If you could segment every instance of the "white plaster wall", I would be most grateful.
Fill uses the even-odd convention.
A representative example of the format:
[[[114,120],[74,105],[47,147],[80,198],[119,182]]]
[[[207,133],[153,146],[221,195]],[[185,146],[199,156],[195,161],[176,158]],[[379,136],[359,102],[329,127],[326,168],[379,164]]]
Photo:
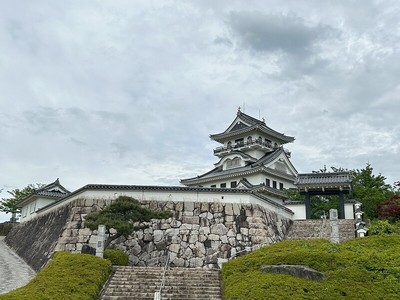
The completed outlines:
[[[305,204],[298,203],[300,204],[286,204],[285,206],[294,212],[293,219],[294,220],[305,220],[306,218],[306,209]]]
[[[51,210],[56,209],[76,199],[114,199],[122,195],[129,196],[139,200],[171,201],[178,202],[218,202],[244,204],[257,204],[269,210],[277,213],[285,217],[292,219],[292,214],[286,211],[280,206],[271,204],[248,193],[240,193],[234,192],[230,193],[224,192],[225,193],[211,192],[182,191],[156,190],[131,191],[123,190],[86,190],[73,196],[60,203],[49,208]],[[49,210],[40,211],[38,215],[46,214]]]
[[[353,203],[345,203],[345,219],[354,219],[354,207]]]

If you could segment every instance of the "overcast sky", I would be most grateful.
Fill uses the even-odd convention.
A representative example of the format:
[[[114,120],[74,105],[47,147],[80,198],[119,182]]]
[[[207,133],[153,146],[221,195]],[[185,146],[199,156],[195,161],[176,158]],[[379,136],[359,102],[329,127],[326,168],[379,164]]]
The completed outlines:
[[[179,179],[195,176],[211,169],[218,160],[211,151],[219,145],[209,139],[209,134],[222,132],[234,119],[239,105],[245,113],[258,118],[264,116],[269,127],[296,138],[295,142],[286,146],[292,153],[292,161],[299,172],[310,172],[326,165],[352,169],[365,167],[366,163],[371,163],[376,173],[386,176],[390,184],[399,179],[400,123],[400,5],[399,1],[214,1],[28,1],[0,1],[0,181],[1,197],[7,197],[5,191],[23,187],[31,183],[49,183],[59,177],[62,184],[72,191],[89,183],[169,185],[179,185]],[[8,220],[10,216],[2,214],[0,221]]]

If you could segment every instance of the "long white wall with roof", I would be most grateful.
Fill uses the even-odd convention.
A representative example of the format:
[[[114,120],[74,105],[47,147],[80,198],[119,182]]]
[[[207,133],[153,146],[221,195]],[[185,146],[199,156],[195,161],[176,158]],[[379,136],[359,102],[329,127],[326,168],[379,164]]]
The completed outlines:
[[[233,192],[225,191],[217,192],[195,191],[190,191],[146,189],[140,190],[114,189],[91,190],[83,190],[67,198],[63,201],[49,207],[38,212],[38,215],[42,215],[69,203],[76,199],[114,199],[122,195],[129,196],[139,200],[156,201],[192,202],[218,202],[244,204],[258,204],[266,209],[277,213],[288,218],[293,219],[293,214],[283,206],[278,204],[272,203],[257,197],[248,191],[244,192]]]

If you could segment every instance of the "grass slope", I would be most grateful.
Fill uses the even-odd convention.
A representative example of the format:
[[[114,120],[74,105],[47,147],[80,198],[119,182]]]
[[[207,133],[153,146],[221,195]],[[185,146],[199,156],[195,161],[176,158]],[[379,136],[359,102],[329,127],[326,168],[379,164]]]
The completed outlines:
[[[59,299],[66,300],[73,299],[86,300],[97,299],[103,285],[107,279],[111,270],[111,261],[86,254],[74,254],[67,252],[60,252],[55,254],[51,262],[32,280],[25,286],[0,296],[0,300],[14,300]]]
[[[286,241],[263,248],[224,264],[222,270],[225,300],[278,299],[400,299],[400,235],[387,235],[385,236],[374,236],[352,240],[341,244],[332,244],[325,240],[312,240]],[[285,264],[306,265],[312,268],[325,273],[329,276],[321,282],[316,282],[287,275],[262,273],[259,268],[265,264]]]

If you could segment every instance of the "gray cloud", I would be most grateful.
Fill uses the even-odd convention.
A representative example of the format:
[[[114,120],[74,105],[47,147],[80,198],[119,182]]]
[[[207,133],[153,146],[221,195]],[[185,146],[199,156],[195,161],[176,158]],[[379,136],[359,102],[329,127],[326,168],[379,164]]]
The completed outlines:
[[[244,46],[256,51],[265,52],[270,52],[281,51],[289,55],[300,56],[308,56],[312,51],[315,44],[320,41],[326,38],[333,33],[333,29],[329,26],[318,24],[313,26],[307,25],[305,20],[299,17],[287,15],[277,15],[265,14],[257,11],[247,12],[236,12],[230,12],[229,21],[229,25],[233,31],[239,38]]]
[[[209,134],[223,131],[233,119],[238,106],[244,106],[247,114],[264,117],[271,127],[296,137],[295,143],[286,146],[292,151],[293,162],[299,171],[306,172],[330,165],[361,169],[369,160],[377,171],[389,177],[389,182],[400,179],[395,164],[399,156],[400,126],[398,120],[399,70],[400,29],[398,16],[399,4],[392,2],[383,5],[366,2],[360,7],[355,2],[254,0],[249,2],[235,1],[181,2],[146,1],[126,2],[44,2],[40,4],[29,2],[0,2],[0,88],[2,92],[0,118],[0,167],[0,188],[19,188],[30,183],[48,183],[59,177],[67,188],[74,189],[90,183],[143,184],[178,184],[179,178],[194,176],[209,170],[217,160],[211,153],[217,143],[209,140]]]

